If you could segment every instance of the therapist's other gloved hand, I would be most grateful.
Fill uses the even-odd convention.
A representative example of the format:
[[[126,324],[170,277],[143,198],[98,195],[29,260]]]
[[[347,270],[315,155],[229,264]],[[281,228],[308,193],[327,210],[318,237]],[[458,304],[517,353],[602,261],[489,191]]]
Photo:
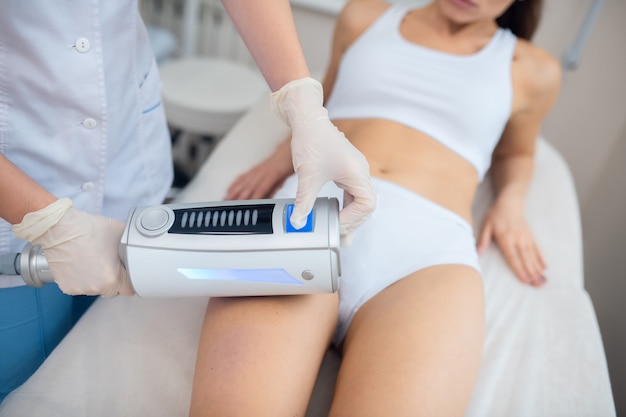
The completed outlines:
[[[125,226],[122,222],[101,216],[87,213],[73,208],[71,200],[62,198],[40,210],[27,214],[20,223],[13,226],[13,231],[17,237],[39,245],[43,248],[51,272],[63,293],[74,295],[101,295],[109,297],[119,295],[133,295],[134,291],[129,281],[125,268],[121,262],[118,252],[119,243]]]
[[[353,233],[374,211],[376,204],[376,198],[370,178],[368,161],[346,138],[329,119],[327,111],[323,106],[323,94],[322,85],[311,77],[292,81],[270,95],[271,110],[292,128],[291,148],[293,165],[298,178],[298,186],[293,214],[290,221],[297,228],[304,226],[308,215],[323,185],[332,180],[338,186],[344,190],[344,204],[339,216],[342,246],[349,246]]]

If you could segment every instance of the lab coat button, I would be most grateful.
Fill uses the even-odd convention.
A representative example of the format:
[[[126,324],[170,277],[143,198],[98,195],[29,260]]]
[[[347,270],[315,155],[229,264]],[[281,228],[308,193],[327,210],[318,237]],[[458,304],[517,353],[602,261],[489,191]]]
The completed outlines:
[[[89,51],[91,46],[89,40],[85,38],[80,38],[76,40],[75,47],[78,52],[83,53],[87,52]]]
[[[85,182],[81,187],[82,191],[87,192],[89,192],[93,191],[95,187],[94,183],[90,182]]]
[[[91,118],[87,118],[83,120],[82,124],[85,128],[90,129],[94,129],[98,126],[98,122],[95,119]]]

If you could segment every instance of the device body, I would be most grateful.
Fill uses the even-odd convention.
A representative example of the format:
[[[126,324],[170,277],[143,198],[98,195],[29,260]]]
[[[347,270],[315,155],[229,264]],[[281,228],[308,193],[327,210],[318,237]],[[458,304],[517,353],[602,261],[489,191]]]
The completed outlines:
[[[289,222],[293,201],[288,199],[172,204],[136,208],[131,210],[119,247],[120,256],[127,270],[130,281],[138,295],[144,297],[249,296],[325,293],[337,291],[340,272],[340,237],[338,200],[333,198],[318,198],[304,228],[296,229]],[[21,275],[27,285],[37,287],[54,281],[41,247],[27,244],[20,253],[0,255],[0,274]]]
[[[230,201],[226,202],[169,204],[135,208],[130,214],[120,245],[120,255],[136,293],[141,297],[240,296],[324,293],[337,291],[340,272],[340,235],[337,198],[318,198],[304,228],[294,229],[289,220],[294,201],[289,199]]]

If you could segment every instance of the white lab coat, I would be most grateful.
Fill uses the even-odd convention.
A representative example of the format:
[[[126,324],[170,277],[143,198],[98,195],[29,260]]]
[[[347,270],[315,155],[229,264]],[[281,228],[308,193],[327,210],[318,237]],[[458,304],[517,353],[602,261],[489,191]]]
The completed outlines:
[[[38,0],[1,0],[0,5],[0,152],[41,185],[58,197],[70,197],[78,209],[124,220],[132,206],[158,204],[163,200],[171,184],[172,176],[171,144],[161,103],[158,72],[136,1],[122,0],[61,1]],[[0,253],[18,252],[25,243],[14,238],[8,223],[0,219]],[[16,285],[21,281],[2,278],[0,287]]]

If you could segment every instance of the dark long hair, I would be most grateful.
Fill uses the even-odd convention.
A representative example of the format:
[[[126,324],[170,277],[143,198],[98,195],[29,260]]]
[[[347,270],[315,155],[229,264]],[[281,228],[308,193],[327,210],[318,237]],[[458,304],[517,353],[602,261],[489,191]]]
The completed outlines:
[[[510,29],[516,36],[523,39],[530,40],[534,34],[539,24],[542,10],[542,0],[515,0],[501,16],[496,19],[497,24],[501,27]]]

